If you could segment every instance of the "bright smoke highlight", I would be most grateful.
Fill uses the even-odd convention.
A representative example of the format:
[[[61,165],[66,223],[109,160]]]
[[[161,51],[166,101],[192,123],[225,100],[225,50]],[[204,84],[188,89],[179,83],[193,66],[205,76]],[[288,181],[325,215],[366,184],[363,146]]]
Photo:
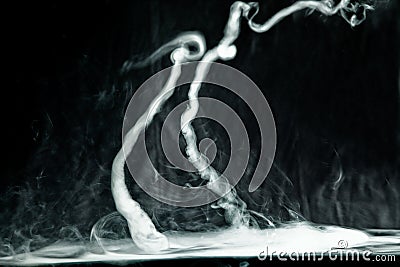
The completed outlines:
[[[377,241],[397,245],[400,239],[394,237],[373,237],[366,232],[335,227],[321,227],[303,222],[278,227],[265,215],[247,208],[246,202],[241,199],[229,180],[212,167],[208,158],[197,147],[197,135],[192,123],[200,109],[199,94],[202,84],[209,72],[213,62],[231,60],[235,58],[238,49],[234,44],[240,33],[241,20],[246,20],[250,29],[258,33],[266,32],[283,19],[295,12],[306,9],[311,12],[316,11],[328,16],[339,14],[353,27],[365,21],[367,11],[373,10],[373,6],[363,3],[354,3],[349,0],[343,0],[336,4],[332,1],[300,1],[278,12],[263,24],[254,23],[258,9],[258,3],[235,2],[231,7],[229,18],[222,38],[216,47],[206,51],[205,39],[200,32],[186,32],[161,47],[148,58],[140,63],[125,62],[121,74],[148,65],[170,52],[170,58],[173,64],[170,71],[170,76],[146,110],[124,136],[122,146],[113,161],[111,176],[111,191],[118,213],[112,213],[102,218],[93,226],[90,237],[90,242],[85,241],[78,245],[60,242],[33,252],[4,257],[0,262],[25,265],[66,262],[142,260],[187,257],[202,257],[225,256],[255,257],[260,252],[255,249],[264,246],[266,239],[276,251],[317,251],[322,253],[336,246],[340,240],[346,240],[346,248],[375,246]],[[199,61],[187,95],[188,99],[188,106],[181,116],[180,124],[183,137],[186,144],[185,151],[188,159],[209,190],[220,197],[213,205],[213,209],[223,209],[225,222],[231,226],[226,229],[204,233],[175,232],[171,231],[162,233],[158,231],[152,219],[130,193],[127,186],[125,169],[126,159],[132,152],[140,135],[142,135],[158,113],[162,111],[164,105],[172,96],[182,73],[182,65],[193,61]],[[115,240],[109,240],[103,237],[109,226],[115,223],[121,232],[126,221],[131,240],[125,237]],[[307,244],[291,242],[294,234],[301,240],[318,240]],[[255,191],[260,185],[260,181],[249,184],[249,192]],[[268,225],[268,229],[261,229],[258,224],[260,220]],[[342,180],[341,175],[335,183],[336,187]],[[252,245],[248,244],[245,240],[252,240]]]

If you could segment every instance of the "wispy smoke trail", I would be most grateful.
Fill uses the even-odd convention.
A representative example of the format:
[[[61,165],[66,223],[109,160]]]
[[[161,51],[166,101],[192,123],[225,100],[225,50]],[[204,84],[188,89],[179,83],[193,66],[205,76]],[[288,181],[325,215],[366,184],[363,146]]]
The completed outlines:
[[[258,12],[258,3],[251,3],[252,7],[256,9],[253,15],[248,17],[248,23],[250,28],[255,32],[262,33],[267,31],[279,22],[284,18],[296,12],[305,9],[309,9],[312,13],[315,9],[325,15],[330,16],[334,15],[338,13],[353,27],[358,25],[364,21],[366,17],[367,10],[373,10],[373,6],[363,3],[361,4],[357,2],[353,3],[349,0],[342,0],[336,5],[334,5],[334,1],[330,0],[325,0],[323,1],[300,1],[296,2],[292,5],[279,11],[263,24],[258,24],[253,21],[253,19]],[[359,18],[356,13],[358,13],[361,12],[361,17]]]
[[[150,105],[145,114],[142,115],[134,126],[129,131],[126,136],[122,147],[113,161],[111,177],[111,190],[117,209],[127,220],[131,236],[137,246],[147,251],[164,249],[168,247],[168,241],[166,237],[157,231],[149,216],[143,211],[138,203],[132,199],[126,186],[124,170],[125,162],[125,157],[130,154],[139,136],[145,128],[152,120],[154,116],[160,109],[164,102],[173,94],[176,82],[179,77],[181,69],[181,63],[191,60],[195,60],[201,57],[205,47],[204,40],[200,34],[190,33],[186,35],[182,35],[168,44],[168,46],[177,45],[171,55],[171,59],[174,63],[169,80],[168,80],[158,96]],[[187,46],[189,44],[196,46],[197,51],[191,52]]]
[[[219,207],[225,209],[225,217],[228,222],[235,226],[248,226],[251,217],[246,210],[246,204],[237,196],[236,191],[229,183],[226,178],[218,174],[215,170],[209,163],[206,157],[198,150],[196,142],[197,138],[194,129],[191,124],[197,113],[199,108],[198,94],[201,87],[201,83],[209,71],[210,63],[220,59],[225,60],[229,60],[235,57],[236,53],[236,47],[233,43],[239,35],[240,27],[240,21],[242,14],[248,12],[250,6],[241,2],[237,2],[232,5],[228,22],[225,29],[224,36],[218,46],[208,51],[202,59],[197,68],[195,73],[194,82],[190,85],[190,89],[188,93],[189,103],[187,110],[182,114],[181,121],[181,125],[182,133],[186,141],[186,152],[189,160],[196,168],[202,179],[208,180],[207,187],[222,198],[217,202]]]
[[[169,42],[163,45],[154,52],[148,57],[142,61],[138,62],[131,60],[127,60],[123,65],[120,71],[122,74],[130,71],[133,69],[141,68],[152,64],[163,56],[171,52],[170,57],[171,60],[174,64],[176,61],[175,57],[179,57],[184,56],[185,59],[181,61],[181,63],[200,59],[205,52],[206,48],[204,37],[200,33],[196,32],[186,32],[181,34]],[[191,51],[190,48],[195,48],[197,51]],[[183,49],[176,49],[181,48]]]

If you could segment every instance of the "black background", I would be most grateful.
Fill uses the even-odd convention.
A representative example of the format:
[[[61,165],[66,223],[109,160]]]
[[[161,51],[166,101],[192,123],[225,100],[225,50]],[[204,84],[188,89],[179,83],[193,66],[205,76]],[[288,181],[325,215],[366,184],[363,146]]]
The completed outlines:
[[[119,148],[123,112],[132,93],[148,77],[169,64],[166,59],[122,78],[118,71],[126,59],[141,60],[183,31],[196,30],[204,34],[209,49],[218,44],[227,20],[231,1],[151,1],[64,1],[14,2],[2,10],[9,16],[3,34],[5,62],[1,117],[3,137],[1,146],[4,158],[1,162],[2,214],[3,234],[9,236],[8,230],[24,226],[28,222],[40,221],[57,228],[66,225],[75,225],[83,232],[87,232],[96,220],[114,209],[109,188],[109,177],[112,160]],[[247,74],[263,91],[273,111],[277,126],[278,144],[275,162],[277,168],[271,171],[271,183],[278,188],[291,188],[271,203],[287,203],[281,199],[290,193],[293,198],[293,208],[314,222],[371,228],[375,227],[400,228],[400,199],[399,176],[400,129],[399,60],[400,34],[399,5],[397,1],[380,1],[362,24],[353,28],[339,16],[327,17],[317,12],[307,16],[304,11],[290,16],[266,33],[258,34],[250,31],[244,22],[240,36],[236,42],[238,52],[235,59],[225,63]],[[261,9],[255,20],[260,23],[280,9],[288,5],[293,1],[268,1],[260,4]],[[346,177],[341,192],[329,189],[341,169]],[[52,210],[58,213],[57,219],[45,219]],[[272,207],[268,210],[280,218],[281,212]],[[42,203],[50,203],[44,208],[34,208]],[[281,175],[291,179],[292,187]]]

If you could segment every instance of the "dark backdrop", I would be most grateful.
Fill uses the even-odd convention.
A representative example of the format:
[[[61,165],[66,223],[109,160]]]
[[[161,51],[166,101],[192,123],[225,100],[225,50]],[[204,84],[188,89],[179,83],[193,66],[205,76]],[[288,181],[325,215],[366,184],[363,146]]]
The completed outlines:
[[[73,224],[86,236],[94,222],[114,209],[109,186],[111,162],[119,147],[123,113],[130,96],[143,81],[169,64],[165,58],[149,67],[121,77],[118,72],[126,59],[141,60],[183,31],[196,30],[204,34],[209,48],[215,46],[222,36],[232,1],[153,1],[63,1],[15,2],[3,9],[9,16],[3,33],[5,45],[4,80],[1,112],[2,132],[6,135],[1,139],[4,158],[1,162],[1,212],[2,236],[13,238],[13,230],[35,228],[40,233]],[[244,72],[262,89],[273,111],[277,125],[278,143],[275,164],[262,191],[251,196],[242,189],[242,198],[256,198],[253,208],[280,220],[296,218],[292,211],[298,212],[314,222],[346,225],[356,227],[379,227],[392,228],[400,226],[399,150],[400,102],[399,89],[400,8],[397,1],[380,1],[362,25],[352,28],[340,16],[327,17],[315,12],[310,15],[300,12],[287,18],[266,33],[258,34],[250,31],[245,23],[236,44],[238,49],[236,59],[225,63]],[[256,19],[259,23],[294,1],[268,1],[260,4],[261,10]],[[178,223],[182,228],[193,214],[185,209]],[[334,188],[334,182],[341,174],[344,178],[339,190]],[[168,209],[161,217],[170,222],[173,213]],[[160,222],[157,226],[164,230],[173,226]],[[142,202],[146,209],[151,209],[154,202]],[[221,218],[215,218],[215,225],[221,224]],[[147,196],[137,196],[144,201]]]

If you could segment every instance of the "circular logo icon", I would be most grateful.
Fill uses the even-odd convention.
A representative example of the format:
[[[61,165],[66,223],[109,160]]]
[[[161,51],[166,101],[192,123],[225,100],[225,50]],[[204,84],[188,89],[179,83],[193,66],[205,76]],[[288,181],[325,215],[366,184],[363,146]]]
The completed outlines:
[[[172,183],[163,177],[153,165],[146,147],[146,135],[144,130],[133,143],[132,153],[125,155],[127,166],[136,183],[148,194],[159,201],[172,205],[184,207],[195,207],[211,203],[219,199],[237,184],[244,174],[249,163],[250,147],[250,142],[245,125],[240,116],[226,102],[209,97],[197,97],[200,108],[197,113],[195,119],[200,118],[210,119],[222,126],[229,137],[230,151],[230,156],[228,164],[223,172],[218,175],[225,181],[224,186],[229,185],[219,194],[207,187],[207,181],[201,186],[194,187],[182,186]],[[255,191],[265,180],[273,162],[276,146],[276,128],[272,112],[262,92],[250,78],[241,72],[229,66],[215,62],[209,63],[209,71],[204,80],[198,81],[194,80],[198,62],[191,62],[180,65],[180,76],[173,88],[168,88],[162,92],[170,95],[176,87],[191,83],[213,84],[224,88],[243,101],[250,109],[256,120],[260,135],[260,154],[248,188],[249,192]],[[137,90],[130,101],[126,111],[123,126],[123,143],[131,128],[143,118],[143,114],[153,114],[159,110],[148,110],[151,103],[155,98],[162,99],[160,92],[174,69],[170,67],[158,72],[143,83]],[[188,101],[184,101],[172,109],[164,121],[161,128],[161,142],[162,150],[171,165],[186,172],[199,172],[181,151],[179,144],[179,135],[181,131],[181,117],[188,105]],[[212,162],[216,154],[216,146],[210,137],[199,141],[199,149],[208,162]],[[151,119],[147,118],[149,124]]]

